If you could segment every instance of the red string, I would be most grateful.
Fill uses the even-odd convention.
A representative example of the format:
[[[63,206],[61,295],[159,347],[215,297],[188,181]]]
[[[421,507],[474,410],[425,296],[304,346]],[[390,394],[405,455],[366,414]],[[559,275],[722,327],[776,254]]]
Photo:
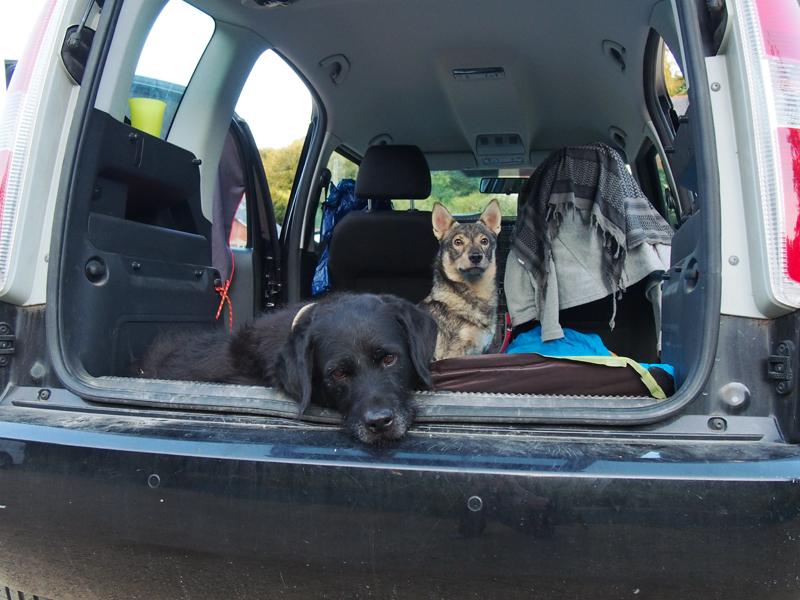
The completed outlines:
[[[505,314],[505,331],[503,343],[500,353],[505,353],[509,345],[512,331],[511,322],[511,318],[509,314]]]
[[[233,323],[233,315],[232,304],[229,296],[228,295],[228,291],[231,284],[235,268],[235,261],[232,249],[230,249],[232,262],[231,274],[228,280],[221,286],[215,286],[214,290],[221,294],[221,301],[215,317],[218,320],[226,300],[229,307],[229,331],[232,331]]]

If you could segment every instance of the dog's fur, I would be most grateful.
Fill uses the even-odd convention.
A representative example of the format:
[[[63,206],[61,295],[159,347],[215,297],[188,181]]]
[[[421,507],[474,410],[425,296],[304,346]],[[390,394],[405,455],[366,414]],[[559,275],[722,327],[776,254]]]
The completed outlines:
[[[437,360],[465,355],[483,354],[491,343],[496,330],[497,297],[496,274],[496,259],[497,237],[501,229],[501,214],[497,200],[493,199],[487,206],[476,223],[458,223],[447,209],[437,202],[432,211],[433,232],[441,244],[435,260],[432,292],[418,305],[430,313],[436,320],[438,328],[435,356]]]
[[[411,392],[415,389],[433,390],[433,384],[428,367],[435,349],[436,323],[430,316],[411,302],[390,295],[346,294],[268,314],[243,325],[235,333],[217,332],[191,336],[183,335],[159,338],[142,359],[136,374],[141,377],[242,384],[278,387],[298,402],[300,414],[312,403],[340,411],[344,417],[345,428],[360,441],[370,444],[382,444],[402,438],[414,418],[414,409]]]

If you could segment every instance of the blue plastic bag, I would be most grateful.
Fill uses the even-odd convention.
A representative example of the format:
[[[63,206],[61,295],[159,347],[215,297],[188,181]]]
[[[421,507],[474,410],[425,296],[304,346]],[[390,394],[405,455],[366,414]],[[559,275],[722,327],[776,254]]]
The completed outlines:
[[[320,243],[324,245],[324,249],[318,263],[312,282],[312,295],[318,295],[331,289],[328,270],[329,245],[333,230],[336,224],[349,213],[355,210],[365,210],[368,205],[368,200],[357,198],[354,193],[355,179],[342,179],[338,185],[332,188],[323,204],[324,208],[320,236]],[[372,204],[372,210],[392,210],[391,200],[374,200]]]

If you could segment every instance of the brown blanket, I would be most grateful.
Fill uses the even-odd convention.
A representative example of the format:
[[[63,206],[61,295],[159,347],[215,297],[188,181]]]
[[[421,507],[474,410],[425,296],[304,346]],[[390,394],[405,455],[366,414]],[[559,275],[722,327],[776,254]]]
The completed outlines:
[[[560,358],[547,357],[537,354],[515,353],[458,357],[434,362],[429,366],[436,391],[557,395],[618,396],[649,397],[654,396],[635,369],[629,366],[615,367]],[[675,393],[671,375],[656,367],[650,367],[649,372],[667,397]]]

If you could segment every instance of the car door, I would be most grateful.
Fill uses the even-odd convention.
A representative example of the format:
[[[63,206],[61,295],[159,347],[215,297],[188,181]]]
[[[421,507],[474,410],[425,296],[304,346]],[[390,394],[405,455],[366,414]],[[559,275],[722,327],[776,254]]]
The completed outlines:
[[[213,250],[215,254],[214,263],[222,265],[221,284],[225,297],[220,298],[222,312],[236,316],[233,320],[237,325],[266,310],[271,309],[281,304],[281,282],[280,278],[281,248],[270,190],[263,164],[250,128],[244,119],[236,115],[232,121],[220,161],[214,200],[215,222],[220,224],[221,231],[217,238],[220,243]]]

